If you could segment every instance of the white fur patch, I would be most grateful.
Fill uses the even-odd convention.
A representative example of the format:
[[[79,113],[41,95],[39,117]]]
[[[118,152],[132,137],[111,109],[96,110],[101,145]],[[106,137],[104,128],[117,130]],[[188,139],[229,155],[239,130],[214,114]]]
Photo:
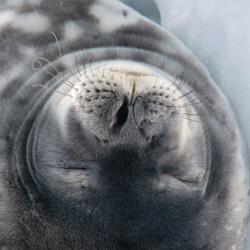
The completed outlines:
[[[66,56],[68,57],[62,57],[60,62],[66,67],[68,71],[72,70],[76,68],[76,64],[75,59],[72,55],[72,57]]]
[[[25,14],[18,14],[15,12],[11,10],[5,10],[7,11],[0,12],[0,29],[4,28],[7,24],[8,25],[13,28],[18,29],[26,33],[30,33],[33,34],[44,32],[48,30],[50,26],[50,22],[48,17],[39,13],[33,12],[35,13]]]
[[[119,5],[114,2],[115,3],[113,3],[109,5],[95,4],[91,7],[90,12],[90,14],[94,16],[99,22],[99,27],[101,32],[106,33],[112,32],[121,27],[136,24],[139,19],[137,13],[128,8],[124,5]],[[125,10],[127,12],[127,16],[126,17],[121,13]]]
[[[7,3],[9,6],[13,6],[14,7],[23,5],[25,2],[25,0],[8,0]]]
[[[15,12],[15,11],[10,10],[7,10],[0,12],[0,30],[4,27],[9,24],[14,20],[17,15]]]
[[[0,76],[0,93],[5,90],[5,89],[11,81],[20,75],[24,67],[22,63],[18,63],[20,64],[15,64],[11,66],[10,67],[8,71],[8,74]]]
[[[31,13],[29,14],[23,14],[17,15],[15,19],[13,20],[12,25],[13,28],[20,29],[25,32],[28,33],[39,33],[44,32],[48,30],[50,26],[50,22],[48,17],[39,13]]]
[[[10,6],[16,7],[21,6],[25,4],[35,5],[39,5],[41,4],[41,0],[8,0],[7,4]]]
[[[72,41],[78,39],[83,33],[83,28],[79,25],[76,23],[72,21],[69,21],[65,23],[64,28],[64,39],[67,41]]]
[[[23,46],[19,48],[20,55],[21,53],[24,57],[25,55],[26,60],[28,58],[34,57],[36,52],[36,49],[32,47]]]
[[[0,94],[3,90],[4,92],[4,90],[7,86],[8,84],[8,80],[7,76],[4,76],[0,75]]]

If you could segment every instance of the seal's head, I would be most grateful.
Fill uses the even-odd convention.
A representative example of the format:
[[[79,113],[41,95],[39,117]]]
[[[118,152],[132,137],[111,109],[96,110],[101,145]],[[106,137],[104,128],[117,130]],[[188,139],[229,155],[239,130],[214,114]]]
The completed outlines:
[[[133,10],[115,0],[31,1],[6,1],[6,9],[3,14],[7,21],[0,20],[0,50],[1,55],[0,74],[8,76],[0,91],[0,228],[0,245],[12,248],[12,244],[22,249],[82,249],[86,250],[127,249],[243,249],[248,213],[248,192],[247,168],[240,132],[229,105],[203,65],[172,35]]]
[[[160,177],[163,173],[172,177],[180,182],[173,180],[173,185],[180,187],[194,183],[205,183],[206,171],[209,166],[210,153],[207,149],[208,142],[199,112],[203,108],[193,104],[196,99],[193,90],[188,87],[183,80],[176,81],[168,75],[145,64],[128,61],[113,61],[90,65],[64,81],[73,85],[61,85],[51,98],[40,118],[43,122],[39,129],[37,150],[43,152],[38,154],[38,159],[50,155],[49,161],[58,157],[51,156],[58,150],[58,146],[62,148],[68,148],[67,152],[78,152],[80,157],[79,161],[75,167],[81,162],[87,161],[85,166],[92,163],[101,170],[103,165],[113,165],[113,157],[119,159],[119,154],[125,151],[130,151],[138,159],[132,164],[144,166],[150,165],[152,172],[152,179]],[[60,162],[53,162],[47,165],[61,166],[67,168],[66,160],[60,159]],[[117,170],[115,166],[112,171],[131,171],[129,167],[121,167],[118,163]],[[98,187],[98,181],[89,181],[85,179],[84,184],[89,185]],[[64,97],[61,93],[68,93]],[[137,170],[136,166],[131,169]],[[107,164],[106,160],[111,162]],[[47,160],[43,159],[43,163]]]
[[[47,205],[46,210],[53,214],[53,218],[67,218],[70,212],[70,221],[75,221],[80,233],[84,222],[87,226],[83,236],[97,242],[99,238],[108,238],[107,247],[113,244],[123,245],[126,237],[128,247],[136,242],[142,249],[145,245],[145,240],[152,247],[163,241],[165,246],[175,246],[175,237],[183,237],[183,242],[190,241],[187,233],[183,236],[183,228],[190,227],[194,222],[193,217],[201,205],[208,181],[211,162],[210,156],[209,143],[202,120],[198,114],[202,108],[193,104],[196,98],[192,90],[183,80],[177,80],[157,69],[141,63],[117,60],[88,65],[67,78],[58,88],[50,98],[38,118],[31,134],[28,146],[33,153],[29,160],[31,166],[35,166],[33,178],[37,186],[41,186],[42,193],[46,190],[43,196]]]

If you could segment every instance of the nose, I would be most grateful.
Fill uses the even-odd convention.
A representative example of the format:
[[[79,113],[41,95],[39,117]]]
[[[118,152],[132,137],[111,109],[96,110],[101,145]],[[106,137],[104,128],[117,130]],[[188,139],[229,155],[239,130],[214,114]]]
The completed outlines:
[[[116,104],[115,103],[115,108],[112,115],[110,126],[110,130],[114,133],[119,133],[128,120],[130,110],[129,106],[128,99],[125,95],[122,100]]]
[[[136,141],[141,144],[150,144],[154,138],[158,137],[162,134],[163,126],[162,122],[159,122],[158,118],[154,120],[151,112],[154,111],[154,116],[160,113],[163,118],[164,116],[164,111],[162,107],[158,105],[153,108],[143,97],[139,96],[135,97],[134,102],[130,103],[128,96],[124,96],[121,99],[116,101],[110,109],[110,117],[106,117],[107,120],[109,137],[117,137],[115,138],[123,137],[123,141],[128,140],[126,141],[132,142]]]

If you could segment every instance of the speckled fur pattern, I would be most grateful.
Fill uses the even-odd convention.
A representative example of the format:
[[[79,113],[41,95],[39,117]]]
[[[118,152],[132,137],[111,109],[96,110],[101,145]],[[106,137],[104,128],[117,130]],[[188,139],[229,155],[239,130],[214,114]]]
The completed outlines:
[[[115,0],[2,0],[0,6],[0,214],[0,246],[4,249],[99,249],[148,249],[161,250],[166,249],[243,250],[248,220],[249,200],[248,167],[244,147],[239,128],[227,100],[213,82],[207,70],[185,46],[171,34],[125,5]]]

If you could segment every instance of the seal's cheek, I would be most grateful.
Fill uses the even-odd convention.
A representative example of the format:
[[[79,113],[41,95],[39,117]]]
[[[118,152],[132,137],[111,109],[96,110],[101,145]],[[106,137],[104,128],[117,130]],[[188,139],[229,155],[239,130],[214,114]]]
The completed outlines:
[[[209,172],[210,166],[210,153],[209,146],[206,142],[203,137],[199,138],[192,138],[192,140],[188,140],[187,145],[177,146],[167,152],[164,152],[157,160],[158,166],[158,170],[161,175],[170,175],[184,182],[189,183],[201,183],[206,180],[207,174],[208,170]]]
[[[40,128],[38,137],[33,146],[36,155],[34,164],[36,165],[36,172],[39,177],[39,181],[49,189],[49,192],[57,196],[60,196],[62,200],[70,198],[75,199],[82,199],[82,195],[87,191],[92,189],[96,190],[100,189],[98,183],[100,167],[97,161],[92,161],[93,157],[88,146],[87,140],[83,139],[81,134],[75,133],[78,138],[73,138],[65,140],[61,134],[60,128],[54,125],[51,119],[50,119]],[[45,134],[47,137],[45,140]]]
[[[85,194],[91,190],[98,190],[100,185],[98,184],[99,168],[96,163],[84,163],[74,162],[66,160],[62,160],[57,164],[51,164],[51,162],[47,162],[47,163],[41,166],[42,169],[40,173],[42,178],[40,179],[49,189],[51,193],[59,197],[63,200],[73,199],[78,200],[82,200],[84,194]]]
[[[194,123],[180,118],[173,120],[166,125],[163,136],[162,136],[158,146],[159,149],[153,154],[154,161],[156,162],[156,167],[158,174],[153,183],[153,188],[158,191],[183,190],[184,192],[198,190],[202,191],[201,194],[205,192],[207,182],[210,174],[211,158],[210,145],[208,135],[205,133],[201,119],[199,123],[195,123]]]

